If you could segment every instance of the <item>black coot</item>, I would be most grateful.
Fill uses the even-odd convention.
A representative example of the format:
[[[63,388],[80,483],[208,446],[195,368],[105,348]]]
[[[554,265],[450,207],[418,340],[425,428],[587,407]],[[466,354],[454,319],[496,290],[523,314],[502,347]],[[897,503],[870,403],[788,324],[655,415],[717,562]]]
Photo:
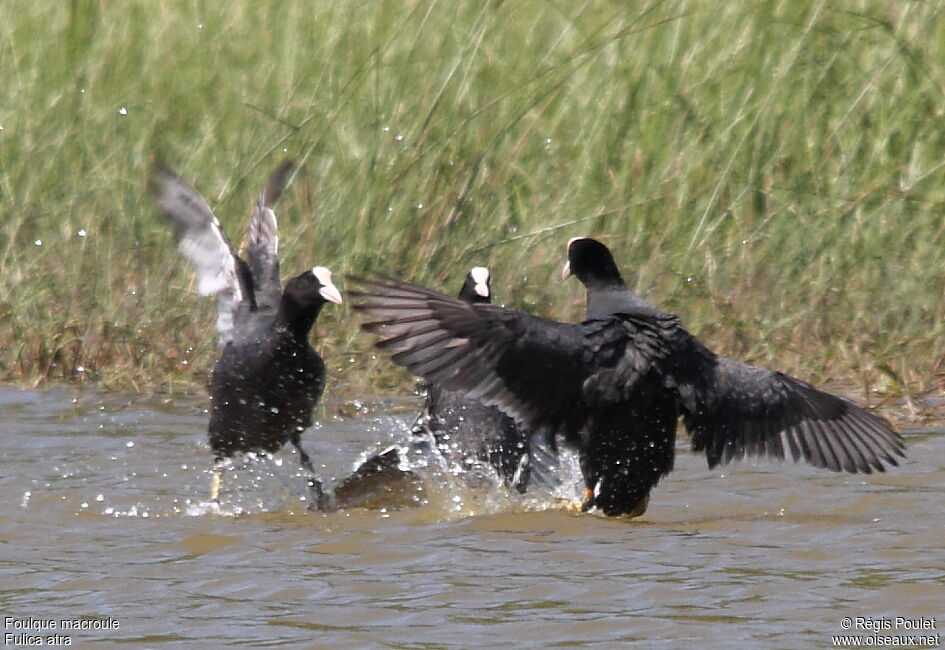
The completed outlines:
[[[428,383],[426,387],[427,396],[423,412],[418,420],[418,432],[432,434],[439,450],[450,461],[466,469],[477,463],[489,463],[506,484],[524,493],[528,480],[528,437],[524,429],[518,426],[512,418],[497,408],[467,397],[465,392],[448,390],[436,383]],[[489,304],[491,300],[491,277],[486,267],[474,267],[467,276],[458,298],[470,304]]]
[[[177,231],[181,253],[195,268],[200,294],[218,294],[217,327],[222,354],[214,369],[210,389],[212,405],[208,436],[215,460],[211,499],[219,497],[221,461],[239,452],[275,452],[289,441],[298,451],[302,465],[314,475],[313,465],[300,443],[300,434],[313,423],[312,412],[325,387],[325,364],[308,342],[309,332],[325,302],[341,303],[342,299],[326,267],[314,267],[289,280],[282,290],[279,273],[277,221],[272,207],[282,192],[292,163],[285,163],[271,175],[264,189],[255,202],[248,230],[245,261],[234,251],[214,215],[200,194],[163,164],[155,165],[150,186],[164,214]],[[322,500],[320,483],[313,477],[309,480],[314,502],[318,506]]]
[[[526,433],[513,419],[495,407],[467,398],[464,392],[445,390],[435,384],[426,384],[426,402],[412,429],[410,437],[406,444],[391,446],[369,457],[350,475],[341,481],[333,491],[332,506],[343,508],[382,504],[385,508],[416,503],[413,499],[422,483],[420,476],[407,468],[413,458],[424,458],[430,453],[437,454],[468,478],[478,478],[477,465],[488,463],[506,484],[524,492],[529,478],[530,467]],[[458,298],[469,303],[489,304],[491,300],[491,278],[487,267],[475,267],[467,274]]]
[[[748,365],[711,352],[683,328],[678,318],[654,308],[627,288],[607,247],[591,238],[571,239],[564,275],[576,275],[587,287],[587,320],[580,324],[559,323],[491,305],[472,304],[400,281],[358,279],[360,303],[354,307],[379,320],[362,325],[382,338],[378,346],[393,353],[393,360],[428,381],[499,407],[530,429],[544,428],[560,435],[578,451],[587,493],[583,509],[596,507],[609,515],[639,515],[645,511],[651,489],[673,466],[676,428],[679,416],[692,436],[693,449],[706,452],[710,467],[746,456],[790,457],[836,471],[868,472],[897,464],[896,457],[904,455],[901,437],[884,421],[843,398],[832,396],[782,373]]]

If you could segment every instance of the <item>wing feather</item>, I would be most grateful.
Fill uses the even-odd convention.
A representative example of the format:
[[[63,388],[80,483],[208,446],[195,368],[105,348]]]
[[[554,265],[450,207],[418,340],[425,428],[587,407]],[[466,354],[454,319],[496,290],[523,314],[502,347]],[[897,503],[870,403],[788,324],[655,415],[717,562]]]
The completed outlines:
[[[254,283],[257,306],[261,309],[276,309],[281,298],[281,288],[278,252],[278,225],[273,207],[283,191],[294,165],[293,161],[285,161],[268,178],[266,184],[255,201],[247,232],[246,249],[248,263]]]
[[[236,314],[243,302],[252,303],[253,293],[249,270],[233,249],[219,222],[201,195],[169,168],[158,161],[152,171],[150,187],[163,213],[177,233],[179,252],[193,266],[198,282],[198,292],[203,295],[218,295],[217,330],[221,347],[232,339]]]
[[[710,467],[746,456],[766,456],[782,459],[804,460],[812,465],[837,471],[860,472],[883,471],[886,465],[898,465],[896,458],[904,455],[902,439],[886,422],[846,399],[823,392],[807,383],[782,373],[746,364],[711,353],[689,335],[678,346],[679,359],[675,364],[685,423],[691,434],[694,451],[705,451]]]

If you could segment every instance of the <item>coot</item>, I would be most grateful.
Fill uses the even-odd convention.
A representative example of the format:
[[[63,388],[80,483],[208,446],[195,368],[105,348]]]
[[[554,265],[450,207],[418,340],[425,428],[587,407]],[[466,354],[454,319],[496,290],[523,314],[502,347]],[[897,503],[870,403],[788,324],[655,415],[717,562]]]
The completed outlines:
[[[673,468],[676,427],[680,416],[691,435],[694,450],[705,452],[710,467],[747,456],[790,457],[836,471],[861,472],[881,471],[905,453],[901,438],[885,421],[843,398],[830,395],[786,374],[742,363],[712,352],[685,330],[677,317],[656,309],[627,288],[607,247],[594,239],[571,239],[564,274],[577,276],[587,288],[587,319],[581,324],[560,323],[492,305],[467,303],[424,288],[388,278],[354,280],[360,285],[358,309],[377,319],[361,327],[382,337],[377,346],[392,353],[394,361],[427,380],[499,407],[529,429],[547,428],[577,449],[586,489],[583,510],[598,508],[607,515],[641,515],[646,509],[652,487]]]
[[[506,485],[524,493],[527,486],[529,470],[528,437],[526,430],[516,424],[515,420],[496,407],[467,397],[465,392],[448,390],[437,383],[429,383],[425,386],[427,395],[424,407],[415,428],[415,433],[432,435],[440,452],[455,465],[467,469],[479,463],[490,464]],[[491,278],[487,267],[475,267],[467,274],[458,298],[472,304],[489,304],[491,300]]]
[[[297,449],[302,466],[311,474],[309,482],[314,504],[319,507],[323,498],[313,465],[300,443],[300,434],[313,423],[313,410],[324,389],[325,364],[308,342],[309,333],[325,302],[342,303],[341,295],[332,282],[330,270],[317,266],[289,280],[284,289],[280,285],[277,224],[272,207],[283,191],[292,163],[285,163],[272,174],[254,205],[247,234],[246,261],[234,251],[212,211],[198,192],[167,167],[158,162],[153,171],[150,186],[163,212],[177,232],[180,251],[196,270],[199,292],[205,295],[218,294],[217,330],[222,353],[213,371],[210,390],[212,404],[208,437],[214,456],[214,476],[210,498],[218,499],[223,461],[239,452],[275,452],[288,442]]]
[[[336,486],[332,494],[331,505],[335,507],[362,507],[367,503],[395,507],[404,503],[414,504],[418,487],[422,485],[422,478],[409,468],[412,462],[429,459],[434,455],[437,462],[444,461],[448,466],[459,470],[465,478],[474,479],[481,478],[477,470],[484,464],[489,464],[506,484],[524,492],[530,475],[530,457],[526,433],[512,418],[496,408],[468,398],[463,392],[446,390],[436,384],[425,384],[426,398],[424,406],[404,444],[393,445],[370,456]],[[491,278],[487,267],[475,267],[467,274],[458,298],[469,303],[489,304],[491,300]]]

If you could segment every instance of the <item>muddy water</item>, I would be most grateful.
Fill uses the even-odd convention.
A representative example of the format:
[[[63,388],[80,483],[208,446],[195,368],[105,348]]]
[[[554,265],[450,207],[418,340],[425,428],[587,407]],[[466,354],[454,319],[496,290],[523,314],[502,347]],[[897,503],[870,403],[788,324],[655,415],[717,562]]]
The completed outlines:
[[[396,510],[350,509],[324,515],[306,510],[304,483],[291,452],[250,463],[229,473],[219,508],[206,503],[209,454],[204,441],[207,418],[204,400],[165,403],[66,391],[28,392],[2,388],[0,392],[0,490],[0,603],[6,646],[38,637],[44,642],[69,639],[74,646],[194,647],[197,643],[300,647],[478,647],[611,646],[674,647],[689,641],[704,647],[831,647],[834,634],[857,633],[876,638],[896,634],[941,634],[945,619],[945,433],[933,428],[907,433],[909,458],[902,468],[884,475],[850,477],[793,465],[744,464],[713,472],[680,442],[676,471],[655,490],[648,514],[631,522],[578,514],[548,494],[519,499],[495,491],[484,495],[438,476],[409,498],[419,506]],[[304,440],[328,477],[345,475],[360,452],[404,434],[409,411],[381,405],[350,419],[325,418]],[[897,616],[928,629],[923,632],[896,630]]]

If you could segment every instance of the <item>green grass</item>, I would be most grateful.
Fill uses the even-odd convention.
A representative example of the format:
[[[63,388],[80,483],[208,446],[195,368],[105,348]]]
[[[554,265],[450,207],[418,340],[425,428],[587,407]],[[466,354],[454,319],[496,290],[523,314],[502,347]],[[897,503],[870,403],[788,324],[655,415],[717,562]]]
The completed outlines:
[[[287,156],[301,160],[301,170],[279,204],[284,275],[318,264],[343,274],[382,270],[453,293],[474,263],[492,267],[496,295],[506,304],[563,320],[579,320],[583,298],[579,283],[557,280],[569,236],[595,235],[611,246],[635,288],[653,302],[676,313],[715,350],[821,382],[840,382],[896,394],[924,392],[941,385],[945,324],[945,20],[942,4],[913,2],[517,2],[346,1],[237,3],[74,0],[70,3],[0,3],[0,377],[17,383],[94,382],[109,390],[200,390],[215,357],[213,300],[196,296],[191,276],[144,187],[150,155],[161,155],[204,193],[234,241],[243,235],[250,202],[271,169]],[[412,380],[372,353],[350,308],[327,307],[318,325],[318,346],[328,361],[336,395],[407,388]]]

